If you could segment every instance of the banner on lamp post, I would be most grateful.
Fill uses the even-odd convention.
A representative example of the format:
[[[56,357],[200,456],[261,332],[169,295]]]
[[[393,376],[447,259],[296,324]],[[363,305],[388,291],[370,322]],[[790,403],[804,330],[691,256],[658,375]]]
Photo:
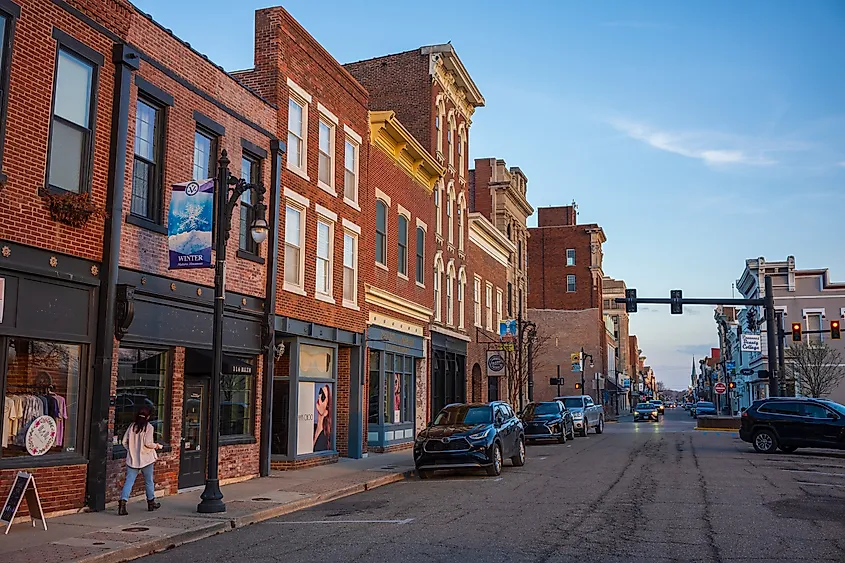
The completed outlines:
[[[171,197],[168,216],[169,269],[212,268],[211,252],[212,248],[212,231],[214,207],[214,179],[208,179],[171,185]]]

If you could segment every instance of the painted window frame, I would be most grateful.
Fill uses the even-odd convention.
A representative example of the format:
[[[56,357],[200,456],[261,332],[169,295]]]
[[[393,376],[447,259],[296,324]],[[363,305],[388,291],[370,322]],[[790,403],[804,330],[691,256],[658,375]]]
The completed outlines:
[[[415,280],[417,285],[421,287],[425,287],[425,279],[424,275],[425,271],[425,247],[426,229],[418,220],[416,230],[416,240],[415,253],[416,257],[415,264]]]
[[[446,284],[446,324],[449,326],[454,326],[454,289],[456,274],[453,261],[452,263],[451,260],[447,267]]]
[[[335,304],[334,293],[334,276],[333,274],[335,262],[335,231],[337,219],[337,214],[318,204],[315,204],[316,221],[315,248],[314,262],[315,268],[315,299],[333,304]],[[327,257],[321,257],[319,252],[320,244],[320,230],[322,224],[328,228],[328,246]],[[321,287],[321,281],[318,275],[318,265],[322,259],[326,264],[326,277],[325,281],[327,290]]]
[[[257,257],[259,254],[260,244],[255,241],[251,234],[250,229],[255,219],[255,211],[252,202],[253,195],[251,190],[246,190],[242,195],[239,202],[239,235],[238,248],[241,253],[245,253]],[[262,184],[263,161],[261,157],[243,148],[241,158],[241,177],[243,177],[244,162],[249,162],[250,166],[250,183],[255,184]]]
[[[447,240],[448,244],[453,245],[454,243],[454,218],[456,201],[454,184],[451,180],[447,188],[446,214],[448,231],[447,234]]]
[[[8,102],[8,93],[10,85],[11,65],[14,47],[14,39],[17,21],[20,17],[20,6],[9,0],[0,0],[0,14],[6,20],[3,26],[3,38],[0,47],[0,184],[5,183],[6,177],[3,172],[3,159],[7,118]]]
[[[462,190],[458,196],[457,208],[458,222],[458,242],[457,246],[460,253],[464,251],[464,242],[466,207],[466,201],[464,192]]]
[[[474,283],[473,287],[474,297],[474,326],[479,328],[483,327],[481,298],[481,278],[477,276],[474,276]]]
[[[359,273],[358,269],[359,255],[359,240],[361,233],[361,228],[343,217],[342,224],[344,239],[342,266],[343,266],[343,274],[342,305],[344,307],[356,310],[360,310],[358,303],[358,283]],[[347,236],[352,242],[352,265],[350,269],[352,277],[353,299],[348,299],[345,292],[346,282],[345,277],[347,272],[346,257],[346,252]]]
[[[501,323],[503,319],[503,289],[496,287],[496,314],[497,322],[495,326],[498,327]]]
[[[576,250],[573,248],[566,248],[566,266],[576,266]]]
[[[136,101],[136,124],[133,142],[133,165],[130,204],[129,213],[135,217],[159,225],[163,224],[164,177],[166,146],[166,105],[139,89]],[[153,160],[151,161],[137,152],[138,139],[138,129],[137,125],[139,104],[143,104],[155,111],[152,140],[153,146],[152,154]],[[152,171],[147,178],[147,189],[145,209],[143,213],[135,212],[137,170],[139,164],[152,167]]]
[[[283,261],[283,290],[304,296],[308,295],[305,289],[305,252],[308,210],[310,203],[308,199],[295,192],[289,188],[285,188],[285,224],[284,239],[285,249]],[[298,212],[300,217],[299,234],[299,257],[298,280],[295,282],[288,281],[287,270],[287,249],[290,244],[287,240],[287,209],[289,208]]]
[[[486,321],[485,326],[487,330],[492,332],[493,328],[492,318],[493,314],[492,302],[493,286],[490,282],[485,282],[485,303]]]
[[[444,269],[442,258],[439,254],[435,259],[433,268],[434,274],[433,288],[434,290],[434,304],[435,308],[434,315],[434,320],[437,322],[442,322],[442,280]]]
[[[397,275],[403,279],[408,280],[408,251],[409,247],[408,238],[408,232],[411,221],[410,213],[399,205],[397,217]]]
[[[287,135],[287,150],[286,165],[287,169],[308,181],[310,181],[307,171],[308,163],[308,130],[309,108],[312,101],[312,96],[289,78],[287,78],[287,85],[289,89]],[[294,103],[302,109],[302,113],[301,128],[298,135],[290,129],[290,103]],[[299,157],[299,162],[292,162],[290,155],[291,144],[290,139],[291,133],[296,137],[301,146]]]
[[[331,195],[337,198],[336,184],[337,152],[336,147],[336,143],[339,121],[337,117],[329,110],[318,101],[318,133],[317,154],[318,164],[317,183],[319,187]],[[328,153],[323,153],[322,146],[323,126],[328,130],[328,143],[329,141]],[[322,158],[328,159],[328,183],[322,177]]]
[[[577,282],[575,274],[568,274],[566,277],[566,293],[573,293],[577,291]]]
[[[458,273],[457,288],[458,325],[459,329],[465,329],[465,300],[466,274],[465,267],[461,266]]]
[[[387,262],[388,226],[389,211],[390,207],[388,203],[383,198],[376,198],[376,219],[375,234],[376,238],[375,251],[375,262],[377,266],[388,269]],[[379,212],[383,208],[384,217],[382,222],[384,227],[379,228]]]
[[[344,173],[343,198],[345,203],[350,206],[359,211],[361,210],[359,203],[359,192],[360,150],[363,143],[363,138],[348,126],[344,124],[345,139],[344,140]],[[352,191],[353,198],[348,197],[347,190],[347,173],[353,174],[354,178],[354,183]],[[346,166],[347,153],[350,146],[352,147],[353,153],[354,170],[349,170]]]

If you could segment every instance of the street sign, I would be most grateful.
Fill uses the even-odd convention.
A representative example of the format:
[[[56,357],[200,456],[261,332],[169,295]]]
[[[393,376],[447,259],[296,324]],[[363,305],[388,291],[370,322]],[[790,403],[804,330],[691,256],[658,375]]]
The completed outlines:
[[[741,339],[741,351],[746,352],[762,352],[762,344],[761,335],[751,334],[742,334]]]
[[[550,378],[549,383],[550,385],[554,386],[559,385],[563,385],[564,383],[564,379],[562,378]]]
[[[725,393],[727,389],[726,385],[722,382],[718,382],[714,387],[715,392],[720,395]]]
[[[573,363],[580,362],[580,353],[578,352],[574,352],[576,353],[571,353],[570,358],[571,356],[571,362]]]
[[[581,372],[581,366],[580,362],[576,362],[578,363],[572,363],[571,366],[572,370],[574,373],[578,373]]]
[[[726,368],[727,370],[731,370],[735,369],[736,366],[735,361],[726,361]]]
[[[753,375],[754,372],[755,371],[749,368],[744,368],[740,370],[740,374],[743,375]]]

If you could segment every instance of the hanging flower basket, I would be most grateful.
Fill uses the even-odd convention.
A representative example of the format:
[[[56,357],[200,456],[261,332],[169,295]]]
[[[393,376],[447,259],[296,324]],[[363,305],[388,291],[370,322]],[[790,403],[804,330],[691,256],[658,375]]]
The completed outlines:
[[[42,188],[38,191],[44,199],[46,208],[50,211],[50,215],[53,220],[75,227],[82,227],[92,218],[106,218],[106,210],[94,202],[88,193],[74,193],[68,192],[60,194],[53,193]]]

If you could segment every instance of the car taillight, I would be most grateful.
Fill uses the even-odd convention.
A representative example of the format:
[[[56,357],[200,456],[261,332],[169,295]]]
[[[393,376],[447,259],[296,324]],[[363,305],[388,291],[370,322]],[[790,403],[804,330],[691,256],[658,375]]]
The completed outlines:
[[[743,418],[745,418],[749,416],[747,411],[744,411],[741,416]]]

